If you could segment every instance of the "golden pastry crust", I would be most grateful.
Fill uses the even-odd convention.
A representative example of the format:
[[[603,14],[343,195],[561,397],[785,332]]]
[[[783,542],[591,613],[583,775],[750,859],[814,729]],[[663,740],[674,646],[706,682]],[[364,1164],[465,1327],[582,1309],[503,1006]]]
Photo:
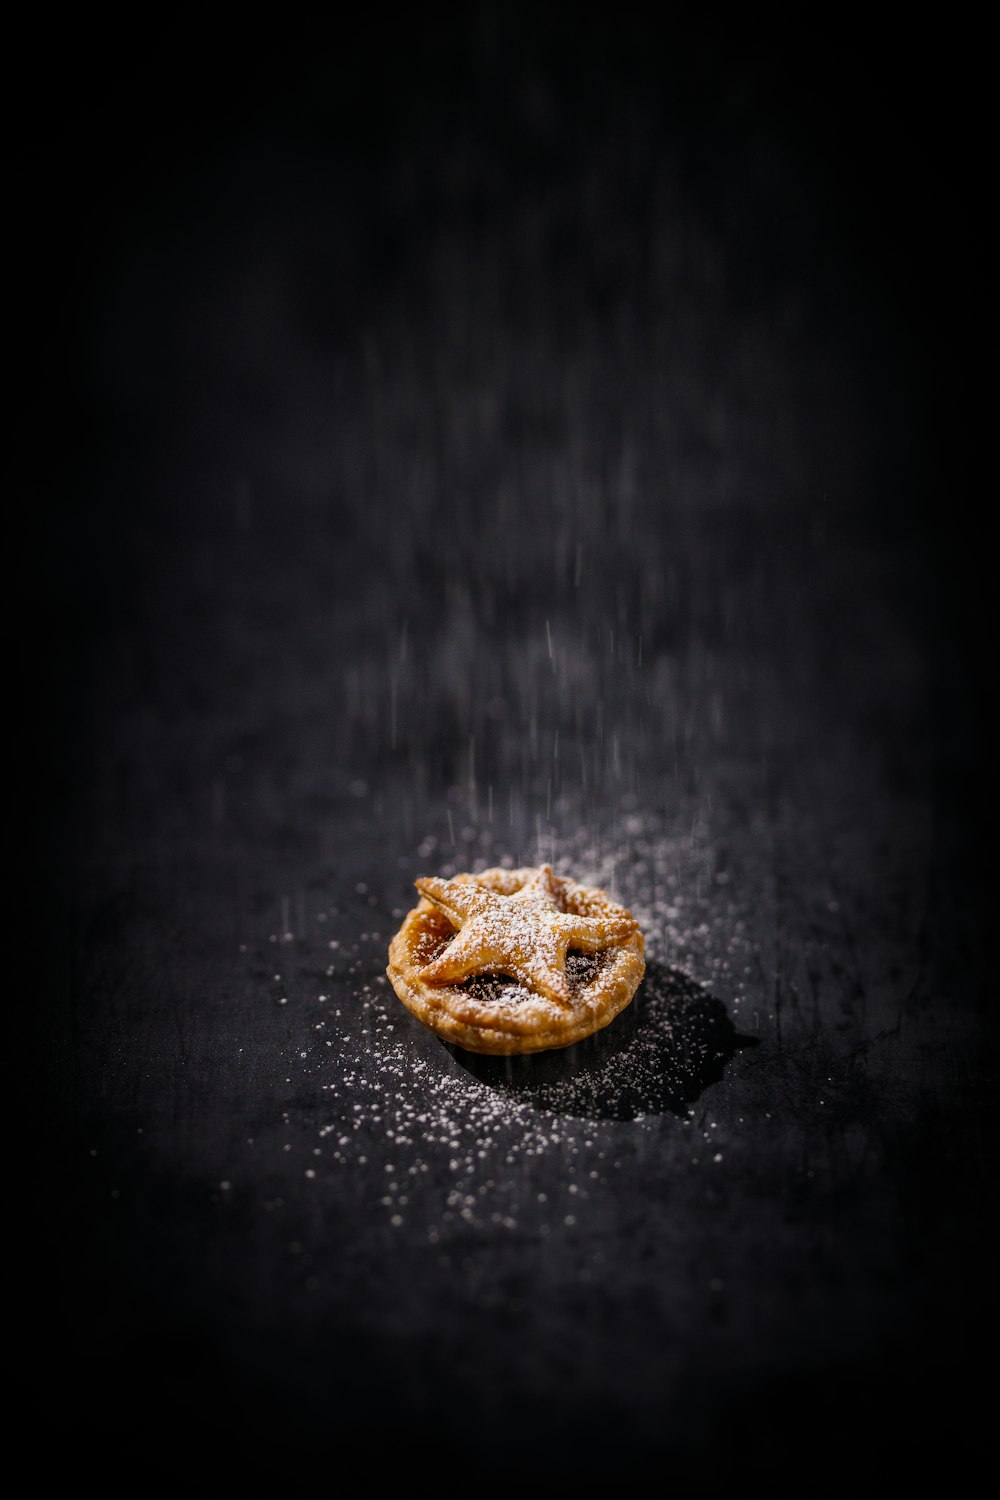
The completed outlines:
[[[400,1000],[443,1040],[480,1054],[513,1055],[569,1046],[608,1025],[631,1001],[645,972],[643,936],[632,914],[602,891],[553,874],[550,865],[512,870],[497,868],[457,875],[450,881],[428,876],[415,882],[422,896],[390,943],[387,973]]]

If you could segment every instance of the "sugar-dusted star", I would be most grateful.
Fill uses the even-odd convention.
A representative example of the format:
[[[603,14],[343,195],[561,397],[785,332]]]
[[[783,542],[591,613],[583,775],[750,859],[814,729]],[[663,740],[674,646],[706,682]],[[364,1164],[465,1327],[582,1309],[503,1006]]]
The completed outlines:
[[[561,911],[552,866],[542,865],[532,879],[511,895],[501,894],[469,881],[451,881],[432,876],[415,881],[417,889],[456,927],[456,936],[419,976],[429,984],[454,984],[478,974],[508,975],[552,1001],[565,1006],[572,1003],[566,969],[567,949],[595,953],[631,938],[638,928],[630,916],[581,916]]]

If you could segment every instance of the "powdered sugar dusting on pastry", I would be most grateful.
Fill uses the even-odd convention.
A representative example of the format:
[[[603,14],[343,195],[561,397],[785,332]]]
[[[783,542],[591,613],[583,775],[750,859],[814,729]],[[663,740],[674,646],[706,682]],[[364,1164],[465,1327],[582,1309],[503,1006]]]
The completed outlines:
[[[632,914],[599,890],[556,875],[549,864],[509,872],[500,867],[445,879],[436,875],[416,879],[421,904],[410,912],[390,944],[388,974],[402,1003],[443,1039],[478,1053],[512,1055],[568,1046],[607,1025],[631,1002],[644,971],[642,934]],[[569,961],[570,952],[603,960],[584,968]]]

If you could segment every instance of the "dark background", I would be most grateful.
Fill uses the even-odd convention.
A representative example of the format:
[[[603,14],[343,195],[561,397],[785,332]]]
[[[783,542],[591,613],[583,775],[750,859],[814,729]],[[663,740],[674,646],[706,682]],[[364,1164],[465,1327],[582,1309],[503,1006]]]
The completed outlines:
[[[869,14],[739,31],[635,12],[480,6],[403,18],[385,11],[291,35],[182,33],[132,44],[91,30],[21,56],[35,99],[12,135],[26,319],[28,602],[45,647],[31,667],[25,741],[43,815],[32,848],[33,1216],[37,1286],[23,1366],[33,1414],[52,1409],[76,1453],[181,1454],[208,1442],[234,1461],[396,1453],[429,1470],[454,1457],[516,1472],[664,1471],[706,1484],[746,1474],[819,1486],[868,1462],[960,1474],[982,1437],[993,1297],[991,1076],[985,1064],[982,692],[988,571],[979,536],[988,413],[981,38],[877,31]],[[607,885],[642,917],[651,963],[644,991],[601,1043],[504,1072],[447,1051],[402,1010],[382,980],[386,946],[420,874],[542,859]]]

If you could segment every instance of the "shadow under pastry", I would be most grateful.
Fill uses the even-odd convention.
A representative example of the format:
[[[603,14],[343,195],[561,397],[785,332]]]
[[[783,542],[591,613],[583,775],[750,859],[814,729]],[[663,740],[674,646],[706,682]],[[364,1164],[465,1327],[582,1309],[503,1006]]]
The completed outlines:
[[[650,960],[636,998],[612,1023],[590,1037],[563,1049],[499,1058],[475,1053],[442,1042],[457,1062],[481,1082],[539,1108],[570,1116],[624,1121],[667,1112],[683,1115],[707,1087],[721,1079],[726,1065],[740,1048],[757,1045],[757,1039],[738,1034],[723,1003],[681,970]]]

